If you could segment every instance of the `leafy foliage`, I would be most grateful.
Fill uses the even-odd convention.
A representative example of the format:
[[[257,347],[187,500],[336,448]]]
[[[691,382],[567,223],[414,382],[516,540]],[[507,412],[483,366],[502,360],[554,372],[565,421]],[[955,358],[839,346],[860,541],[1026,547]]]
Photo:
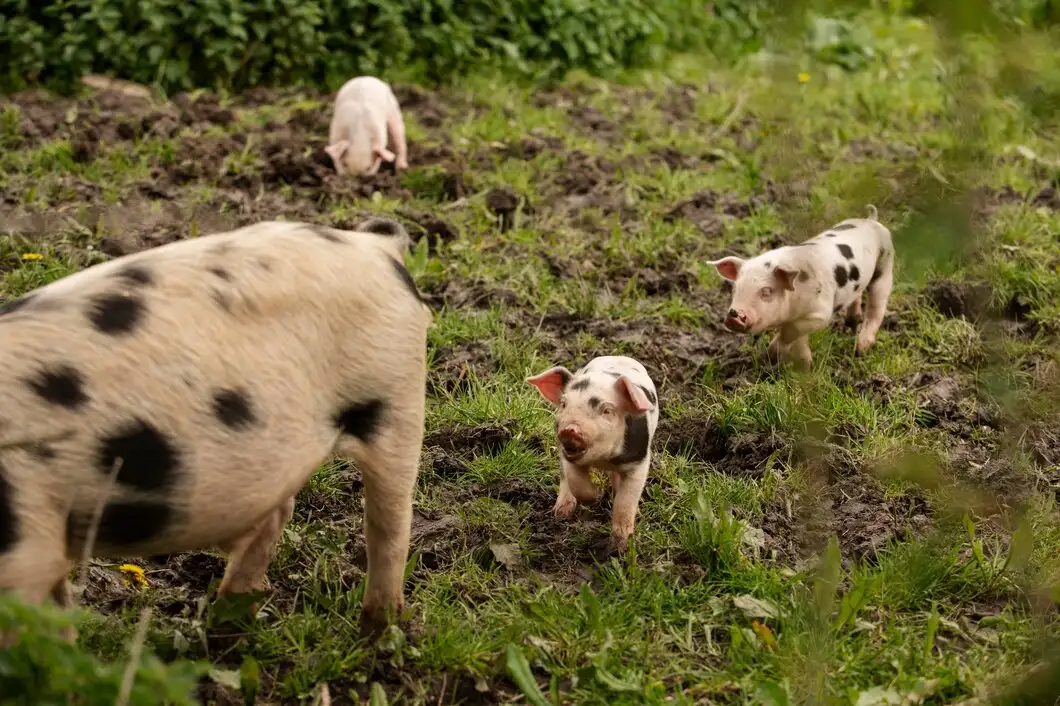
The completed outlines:
[[[354,75],[380,73],[400,67],[439,81],[481,64],[495,64],[524,75],[552,76],[577,67],[599,75],[616,69],[649,65],[661,59],[668,50],[717,45],[721,50],[746,49],[757,35],[756,2],[746,6],[728,1],[713,9],[693,0],[616,0],[606,3],[571,0],[413,0],[395,4],[381,0],[211,0],[188,4],[174,0],[66,0],[55,2],[0,0],[0,90],[15,90],[37,82],[68,88],[84,72],[106,73],[171,90],[305,83],[333,88]]]
[[[17,635],[16,643],[0,651],[0,701],[7,703],[41,704],[66,703],[66,694],[77,693],[84,703],[116,703],[126,666],[124,661],[106,665],[89,653],[69,644],[62,636],[61,630],[74,625],[75,615],[49,604],[34,606],[23,603],[13,593],[0,594],[0,635],[13,630]],[[209,665],[192,662],[164,664],[152,655],[144,655],[137,669],[127,703],[132,705],[165,703],[191,706],[196,703],[193,693],[198,679],[205,674]]]

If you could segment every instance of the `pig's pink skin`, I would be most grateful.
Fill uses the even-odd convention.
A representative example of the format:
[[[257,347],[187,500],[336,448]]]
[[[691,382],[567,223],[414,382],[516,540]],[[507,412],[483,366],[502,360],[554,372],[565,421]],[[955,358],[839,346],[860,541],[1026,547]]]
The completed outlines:
[[[407,169],[407,149],[403,119],[397,100],[389,86],[375,77],[363,76],[352,79],[345,84],[336,96],[327,149],[339,174],[375,175],[383,161],[394,162],[397,169]],[[392,140],[396,151],[388,150],[388,144]]]
[[[636,511],[650,465],[650,446],[658,421],[659,412],[655,387],[643,366],[634,359],[622,356],[605,356],[596,358],[574,374],[560,365],[528,379],[557,410],[557,433],[562,471],[560,489],[554,509],[556,517],[569,518],[579,504],[594,504],[602,498],[602,491],[591,481],[591,468],[609,472],[615,499],[613,505],[610,550],[624,552],[634,528]]]
[[[769,353],[771,360],[791,360],[805,370],[813,362],[808,342],[809,334],[826,326],[835,314],[845,310],[849,323],[862,323],[861,298],[867,290],[870,304],[857,339],[856,353],[861,354],[874,343],[893,284],[894,251],[890,231],[877,221],[875,208],[870,206],[870,218],[845,220],[799,245],[777,248],[747,260],[732,256],[710,262],[724,278],[734,282],[732,300],[723,320],[727,329],[737,333],[757,334],[767,330],[780,329],[770,342]]]

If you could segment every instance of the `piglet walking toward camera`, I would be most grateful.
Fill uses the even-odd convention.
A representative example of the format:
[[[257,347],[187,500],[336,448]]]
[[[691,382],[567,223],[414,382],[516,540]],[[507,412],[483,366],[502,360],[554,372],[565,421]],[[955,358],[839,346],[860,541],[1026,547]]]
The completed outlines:
[[[424,420],[426,334],[432,318],[402,262],[409,241],[403,226],[387,219],[370,219],[351,232],[292,222],[268,222],[170,244],[94,266],[36,290],[0,308],[0,532],[0,590],[12,590],[31,603],[50,596],[69,605],[68,571],[83,556],[157,555],[217,547],[229,554],[220,595],[261,591],[276,544],[295,507],[295,497],[317,467],[332,453],[354,458],[363,474],[368,570],[361,625],[371,633],[403,608],[403,582]]]
[[[724,321],[726,328],[733,332],[755,334],[768,330],[779,329],[768,346],[771,361],[790,360],[807,370],[813,362],[808,340],[809,334],[826,327],[835,315],[845,311],[848,325],[862,324],[856,341],[856,353],[863,353],[874,344],[893,285],[894,250],[890,231],[878,221],[876,207],[869,205],[869,218],[849,218],[798,245],[780,247],[747,260],[732,256],[710,262],[724,278],[734,282],[732,300]],[[862,318],[862,295],[868,294],[867,315]]]
[[[622,356],[600,356],[573,374],[561,365],[527,379],[558,410],[556,419],[562,475],[554,513],[561,518],[570,518],[578,503],[591,504],[601,499],[601,490],[591,480],[590,469],[595,468],[609,473],[614,494],[610,552],[625,552],[634,529],[635,517],[650,465],[651,444],[659,419],[658,399],[655,386],[643,365],[633,358]]]
[[[397,169],[408,169],[404,122],[399,104],[389,85],[374,76],[360,76],[346,82],[335,97],[333,118],[330,125],[329,142],[326,150],[332,159],[338,174],[375,175],[383,161],[394,162]],[[389,148],[390,140],[394,146],[394,153]]]

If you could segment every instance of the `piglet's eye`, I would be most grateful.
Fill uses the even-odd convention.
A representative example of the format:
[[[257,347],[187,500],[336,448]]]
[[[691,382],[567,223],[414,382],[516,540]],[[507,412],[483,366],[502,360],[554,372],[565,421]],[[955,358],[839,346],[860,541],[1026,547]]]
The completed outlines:
[[[772,296],[773,292],[773,288],[766,286],[768,287],[763,287],[760,291],[760,295],[765,298]]]

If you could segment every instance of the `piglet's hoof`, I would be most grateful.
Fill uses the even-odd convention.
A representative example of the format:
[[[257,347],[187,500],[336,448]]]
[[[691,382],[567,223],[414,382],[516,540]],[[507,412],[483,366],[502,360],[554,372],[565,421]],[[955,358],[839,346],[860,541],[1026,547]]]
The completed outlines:
[[[554,516],[560,519],[569,519],[575,512],[577,505],[577,501],[573,498],[568,498],[557,502],[553,509]]]

